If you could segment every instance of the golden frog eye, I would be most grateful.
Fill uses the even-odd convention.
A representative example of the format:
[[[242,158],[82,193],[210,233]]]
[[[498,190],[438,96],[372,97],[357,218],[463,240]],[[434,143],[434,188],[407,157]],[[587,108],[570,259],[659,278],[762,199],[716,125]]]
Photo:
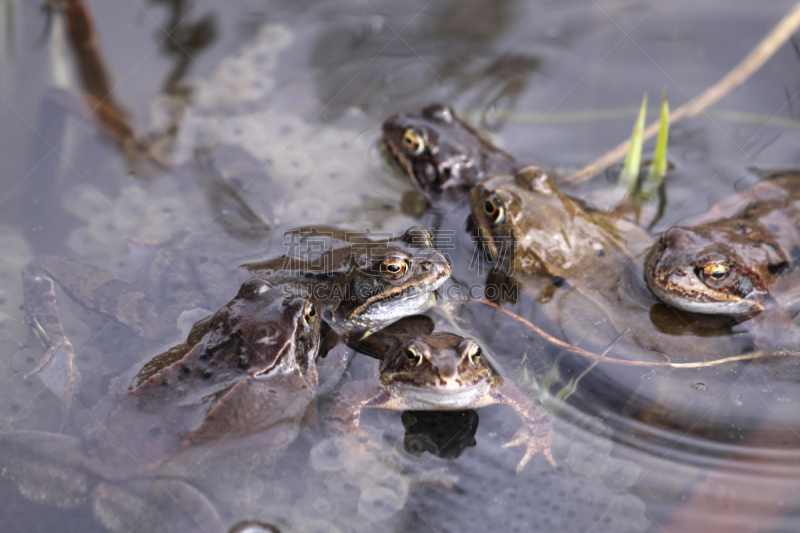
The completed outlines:
[[[477,365],[480,361],[482,354],[482,349],[478,344],[473,342],[469,349],[468,356],[469,363],[472,365]]]
[[[491,195],[485,200],[483,208],[486,215],[493,224],[499,224],[503,222],[505,218],[505,212],[501,200],[495,195]]]
[[[718,282],[723,280],[729,275],[730,271],[730,267],[725,264],[718,263],[716,264],[709,264],[703,268],[703,272],[704,278],[712,280]]]
[[[425,142],[423,136],[413,128],[409,128],[405,130],[402,139],[403,143],[409,153],[416,156],[421,155],[425,148]]]
[[[406,350],[405,354],[406,358],[411,365],[412,366],[419,366],[422,364],[423,358],[422,354],[418,348],[414,345],[410,345]]]
[[[318,315],[317,314],[316,306],[312,302],[307,302],[304,309],[303,320],[306,326],[312,326],[314,323]]]
[[[381,264],[381,273],[385,279],[392,281],[402,279],[405,275],[408,269],[408,264],[405,259],[398,257],[391,257],[384,260]]]

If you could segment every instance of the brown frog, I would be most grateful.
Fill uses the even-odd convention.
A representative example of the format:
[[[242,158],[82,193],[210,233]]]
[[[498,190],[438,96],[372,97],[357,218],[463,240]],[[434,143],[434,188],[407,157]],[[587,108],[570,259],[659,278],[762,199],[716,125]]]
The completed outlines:
[[[299,283],[315,294],[323,318],[339,332],[355,332],[362,336],[404,316],[422,311],[434,301],[433,292],[450,276],[450,265],[446,257],[432,247],[430,234],[422,228],[411,228],[403,236],[385,241],[373,242],[358,238],[350,245],[334,250],[319,263],[309,264],[297,258],[282,258],[242,266],[258,275],[267,276],[277,282]],[[58,377],[52,390],[63,399],[66,414],[80,375],[74,365],[74,351],[59,322],[54,289],[56,281],[83,305],[130,327],[147,339],[159,339],[174,330],[177,311],[185,310],[188,297],[197,297],[198,289],[189,287],[177,294],[187,294],[187,299],[179,299],[166,309],[176,311],[160,315],[142,293],[101,268],[57,257],[42,257],[31,262],[23,273],[26,318],[28,322],[47,347],[47,352],[39,364],[29,375],[45,372]]]
[[[426,317],[409,317],[352,346],[359,351],[380,359],[379,380],[348,382],[332,395],[332,399],[322,410],[330,432],[341,435],[357,435],[362,408],[427,411],[459,411],[497,404],[506,404],[513,408],[521,418],[522,425],[512,440],[504,446],[525,446],[525,452],[517,467],[519,473],[537,451],[541,451],[549,463],[556,467],[550,451],[551,425],[549,415],[531,396],[513,382],[494,375],[482,356],[482,349],[474,340],[451,333],[434,331],[433,321]]]
[[[518,167],[511,155],[496,147],[470,126],[458,118],[450,106],[439,104],[430,104],[417,113],[402,113],[391,116],[383,123],[381,145],[389,160],[403,173],[410,178],[420,193],[433,202],[458,200],[466,194],[471,186],[481,179],[492,174],[513,173]]]
[[[434,203],[456,201],[465,197],[471,187],[483,179],[493,175],[513,174],[522,167],[511,155],[494,145],[479,132],[457,117],[451,107],[441,104],[431,104],[417,113],[402,113],[391,116],[383,123],[381,145],[388,161],[405,176],[409,178],[422,195]],[[591,193],[587,198],[570,198],[579,205],[595,212],[606,212],[616,218],[631,220],[643,227],[649,227],[659,215],[637,200],[626,197],[624,192],[616,187]]]
[[[22,494],[35,501],[70,508],[89,503],[96,519],[112,532],[148,531],[226,531],[219,514],[203,489],[215,486],[208,469],[229,467],[233,458],[244,457],[249,468],[274,461],[298,435],[299,423],[314,395],[318,380],[315,363],[320,337],[319,307],[304,288],[291,284],[276,284],[257,278],[244,283],[236,297],[214,315],[195,324],[186,341],[121,375],[92,415],[93,423],[81,438],[34,431],[16,431],[0,434],[0,473],[18,486]]]
[[[599,350],[616,341],[615,352],[639,359],[697,358],[704,354],[716,357],[729,355],[743,348],[737,339],[731,337],[731,329],[735,324],[726,319],[710,320],[682,315],[658,302],[646,287],[640,259],[653,240],[634,224],[606,213],[590,211],[559,191],[548,174],[537,167],[528,167],[512,175],[492,176],[481,181],[471,190],[471,206],[481,242],[487,255],[500,265],[519,292],[518,311],[569,343]]]
[[[242,265],[255,274],[272,279],[291,279],[308,285],[318,299],[326,322],[338,332],[350,332],[360,336],[365,336],[403,317],[424,311],[435,301],[434,293],[451,275],[451,266],[447,258],[433,247],[431,234],[423,228],[412,227],[399,237],[378,241],[369,240],[361,233],[346,235],[336,242],[341,246],[312,257],[303,257],[303,252],[308,250],[307,245],[319,238],[319,231],[300,232],[302,246],[292,255],[264,262]]]
[[[501,306],[529,320],[547,334],[569,344],[617,360],[620,364],[600,363],[579,386],[574,399],[586,407],[670,431],[691,432],[703,438],[730,440],[729,421],[741,415],[741,409],[723,392],[711,402],[711,396],[697,397],[700,390],[728,391],[741,372],[748,371],[761,385],[777,379],[792,380],[797,374],[795,357],[769,357],[755,367],[747,362],[717,363],[721,360],[752,355],[780,355],[793,346],[791,337],[763,333],[756,325],[723,315],[703,315],[672,308],[657,299],[646,285],[643,268],[645,254],[652,241],[639,227],[604,213],[595,213],[581,208],[558,191],[549,175],[531,166],[512,176],[493,176],[478,183],[471,193],[472,210],[486,250],[508,274],[506,282],[517,289],[515,297],[502,299]],[[562,376],[583,374],[591,358],[558,358],[558,371]],[[657,368],[626,365],[702,364],[719,365],[707,368]],[[534,350],[542,342],[535,335],[529,346]]]
[[[664,302],[675,308],[696,313],[730,315],[744,318],[753,316],[776,303],[776,296],[787,296],[794,292],[796,285],[793,262],[800,244],[800,230],[797,223],[800,216],[800,174],[781,176],[725,201],[711,209],[711,215],[717,219],[689,227],[673,227],[662,234],[659,243],[651,249],[647,257],[645,271],[648,286]],[[719,218],[719,213],[737,209],[731,216]]]

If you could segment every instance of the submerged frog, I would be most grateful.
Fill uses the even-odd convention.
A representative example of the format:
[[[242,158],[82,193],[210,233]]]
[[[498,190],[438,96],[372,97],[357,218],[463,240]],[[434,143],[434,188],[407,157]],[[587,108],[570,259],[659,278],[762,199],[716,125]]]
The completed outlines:
[[[409,317],[352,346],[359,351],[380,359],[379,379],[347,383],[338,390],[324,409],[323,417],[327,420],[329,430],[340,435],[357,434],[362,408],[429,411],[459,411],[497,404],[506,404],[513,408],[521,418],[522,425],[512,440],[504,446],[525,446],[525,452],[517,467],[519,473],[536,452],[542,452],[547,461],[555,468],[555,463],[550,451],[551,425],[548,413],[526,392],[513,382],[494,375],[482,356],[482,349],[474,340],[451,333],[441,332],[433,333],[433,321],[426,317]]]
[[[458,118],[451,107],[440,104],[431,104],[417,113],[402,113],[391,116],[383,123],[381,145],[388,158],[408,177],[425,197],[434,202],[458,200],[479,180],[489,175],[514,173],[518,166],[511,155],[494,146],[469,125]]]
[[[796,286],[794,262],[800,246],[800,230],[797,223],[800,216],[800,175],[789,175],[776,178],[765,184],[724,201],[722,205],[711,210],[715,212],[738,206],[738,210],[731,216],[689,227],[673,227],[663,233],[658,244],[651,249],[646,261],[646,277],[649,288],[664,302],[678,309],[696,313],[729,315],[744,318],[753,316],[769,307],[776,307],[776,296],[792,293]]]
[[[244,282],[236,298],[211,317],[196,323],[186,341],[121,375],[93,415],[94,424],[86,430],[84,438],[33,431],[17,431],[0,434],[0,473],[15,483],[27,498],[62,507],[75,507],[89,502],[96,519],[112,532],[149,531],[226,531],[219,514],[203,490],[214,490],[214,480],[203,477],[215,466],[228,467],[238,458],[245,458],[248,471],[255,465],[272,463],[298,435],[299,423],[314,395],[318,380],[315,363],[320,337],[319,307],[304,288],[291,284],[275,284],[256,278]]]
[[[344,239],[343,246],[312,257],[284,257],[264,262],[242,265],[248,270],[271,279],[290,279],[306,283],[319,300],[323,318],[338,333],[347,332],[365,336],[403,317],[422,312],[435,301],[435,291],[450,277],[451,267],[447,257],[433,247],[431,234],[423,228],[412,227],[399,237],[382,241],[370,241],[359,233]],[[301,234],[297,234],[310,241],[316,233]]]

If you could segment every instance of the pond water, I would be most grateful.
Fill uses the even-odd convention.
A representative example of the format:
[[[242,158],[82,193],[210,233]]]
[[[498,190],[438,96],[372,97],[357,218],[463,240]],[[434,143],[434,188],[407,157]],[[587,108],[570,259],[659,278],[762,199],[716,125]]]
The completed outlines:
[[[283,255],[285,229],[316,224],[399,235],[410,226],[431,224],[413,187],[389,168],[378,150],[381,122],[391,114],[443,101],[519,160],[569,174],[628,137],[643,93],[650,93],[651,109],[665,87],[673,109],[702,92],[737,64],[793,5],[788,1],[476,1],[206,1],[92,2],[98,46],[116,109],[124,109],[135,132],[149,140],[147,154],[120,139],[120,130],[87,113],[82,93],[87,79],[103,84],[95,65],[81,76],[62,17],[48,18],[36,3],[5,0],[0,72],[0,247],[0,431],[60,432],[62,410],[56,384],[26,376],[45,352],[24,323],[21,270],[34,256],[55,255],[94,265],[138,286],[158,306],[175,299],[173,277],[191,277],[193,294],[177,320],[184,336],[147,342],[127,328],[83,307],[70,289],[57,288],[59,313],[82,376],[63,434],[79,437],[115,378],[130,367],[182,341],[190,324],[229,302],[248,275],[235,267],[245,262]],[[376,435],[380,451],[366,453],[355,463],[307,417],[296,441],[277,460],[259,466],[242,461],[208,472],[202,481],[226,526],[238,531],[364,532],[369,531],[800,531],[800,420],[796,379],[777,380],[748,362],[687,370],[591,364],[577,356],[562,356],[523,327],[483,308],[459,309],[462,330],[480,340],[499,373],[526,386],[553,414],[555,470],[538,454],[519,475],[514,471],[522,450],[502,447],[514,434],[516,417],[507,406],[494,406],[438,419],[386,410],[365,410],[361,423]],[[679,122],[670,132],[666,209],[653,232],[697,220],[711,205],[760,181],[756,170],[800,169],[800,54],[796,43],[787,43],[753,76],[701,116]],[[46,461],[0,451],[1,467],[28,474],[0,480],[3,531],[107,531],[95,518],[109,509],[77,485],[98,481],[60,463],[57,475],[76,497],[42,503]],[[482,283],[482,276],[468,268],[474,253],[463,208],[447,213],[442,224],[456,235],[449,253],[461,284]],[[446,457],[402,451],[426,446],[417,433],[426,423],[445,433]],[[681,331],[699,348],[675,359],[689,362],[719,346],[701,332]],[[348,364],[351,379],[374,378],[378,362],[356,355]],[[321,377],[334,380],[345,349],[319,362]],[[587,198],[612,178],[601,175],[587,184],[564,189]],[[566,402],[552,396],[580,375]],[[122,508],[133,499],[112,502]]]

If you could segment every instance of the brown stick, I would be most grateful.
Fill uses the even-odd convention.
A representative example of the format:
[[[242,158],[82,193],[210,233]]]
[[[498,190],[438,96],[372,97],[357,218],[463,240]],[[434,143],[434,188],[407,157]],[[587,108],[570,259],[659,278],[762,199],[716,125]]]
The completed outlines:
[[[607,362],[620,365],[631,366],[680,368],[698,368],[709,367],[731,362],[749,360],[777,356],[800,356],[800,352],[796,352],[784,350],[761,350],[711,361],[687,363],[653,362],[636,361],[612,358],[590,352],[577,347],[551,336],[527,320],[493,302],[485,300],[470,300],[493,307],[527,326],[538,335],[548,342],[568,352],[594,360]]]
[[[764,64],[792,35],[800,26],[800,3],[797,3],[779,22],[751,52],[732,70],[718,82],[700,95],[682,106],[670,114],[669,123],[673,124],[685,116],[695,116],[714,104],[724,96],[742,83]],[[570,183],[581,183],[588,180],[611,165],[626,154],[631,140],[627,140],[580,170],[567,177],[564,181]],[[659,122],[654,122],[644,130],[643,141],[652,138],[659,129]]]

